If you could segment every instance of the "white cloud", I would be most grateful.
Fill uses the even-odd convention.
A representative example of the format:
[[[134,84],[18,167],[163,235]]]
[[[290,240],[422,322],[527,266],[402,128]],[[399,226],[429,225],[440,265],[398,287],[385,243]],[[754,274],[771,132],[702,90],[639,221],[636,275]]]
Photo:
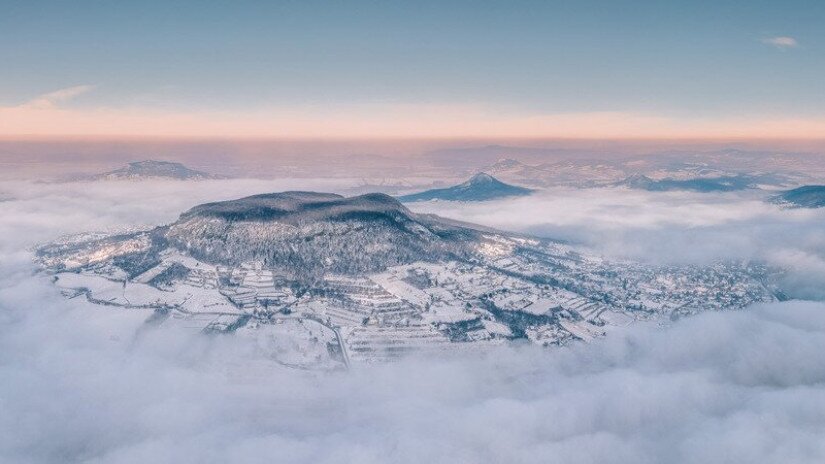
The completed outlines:
[[[782,49],[795,48],[799,46],[798,42],[795,38],[786,36],[776,36],[762,39],[763,43]]]
[[[167,222],[194,203],[272,190],[301,188],[307,181],[235,181],[67,184],[2,183],[16,199],[0,204],[0,296],[0,462],[170,463],[267,462],[451,463],[536,462],[598,463],[825,462],[825,356],[825,303],[786,302],[687,318],[668,328],[638,325],[593,344],[553,350],[527,346],[505,346],[457,357],[411,358],[397,364],[368,366],[348,372],[316,373],[281,368],[261,355],[256,346],[236,337],[206,337],[180,329],[136,331],[147,314],[90,305],[81,298],[66,300],[44,276],[33,275],[29,245],[60,233],[122,225],[126,222]],[[823,248],[821,217],[805,211],[784,211],[737,196],[583,191],[552,192],[539,201],[464,205],[468,218],[526,229],[553,225],[583,234],[589,227],[636,247],[659,239],[661,254],[688,247],[686,240],[666,241],[678,231],[713,229],[721,243],[754,242],[740,250],[744,255],[776,239],[776,248],[814,252]],[[302,188],[332,189],[342,181],[313,181]],[[804,272],[821,268],[819,262],[808,262]],[[637,233],[662,234],[653,240],[652,235],[631,240]],[[694,244],[703,245],[709,235],[699,235]],[[800,256],[784,255],[801,264]]]
[[[240,339],[203,337],[190,332],[162,330],[134,333],[144,314],[85,308],[82,301],[65,301],[45,282],[28,277],[0,290],[0,372],[4,414],[0,415],[0,462],[172,463],[265,462],[453,463],[536,462],[599,463],[653,462],[688,463],[711,462],[823,462],[825,451],[820,435],[825,418],[825,305],[812,303],[786,303],[762,306],[745,311],[704,314],[663,330],[652,326],[638,326],[595,344],[552,350],[528,346],[501,347],[467,356],[408,359],[397,364],[368,366],[345,373],[310,373],[277,367]]]
[[[38,96],[22,105],[23,108],[46,109],[53,109],[57,107],[61,104],[69,101],[78,96],[87,93],[95,88],[91,85],[80,85],[61,89]]]
[[[684,192],[650,192],[620,188],[600,189],[553,188],[523,198],[477,203],[431,202],[409,204],[414,211],[435,214],[506,230],[514,230],[540,236],[567,240],[585,245],[605,255],[664,264],[708,264],[720,259],[765,261],[791,270],[784,279],[785,287],[795,296],[809,298],[825,298],[825,242],[821,225],[825,219],[825,209],[785,209],[763,201],[766,194],[750,192],[717,194]]]

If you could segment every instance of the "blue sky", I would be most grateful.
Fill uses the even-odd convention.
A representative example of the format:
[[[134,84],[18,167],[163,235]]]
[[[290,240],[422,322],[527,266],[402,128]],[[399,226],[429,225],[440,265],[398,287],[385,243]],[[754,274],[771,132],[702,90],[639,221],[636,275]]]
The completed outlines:
[[[60,101],[61,107],[85,110],[104,108],[192,113],[215,112],[239,114],[287,109],[309,112],[360,105],[402,105],[483,106],[487,111],[529,115],[605,112],[642,114],[671,118],[825,118],[825,28],[825,1],[702,1],[698,2],[613,1],[407,2],[379,1],[189,2],[146,1],[142,2],[82,1],[71,2],[5,1],[0,19],[0,107],[15,107],[54,91],[79,86],[87,90]]]

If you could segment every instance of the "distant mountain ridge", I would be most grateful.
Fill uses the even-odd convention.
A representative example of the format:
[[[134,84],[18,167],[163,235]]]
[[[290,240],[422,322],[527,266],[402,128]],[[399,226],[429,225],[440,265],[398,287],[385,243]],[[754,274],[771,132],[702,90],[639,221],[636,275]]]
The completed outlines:
[[[584,155],[574,158],[560,159],[528,164],[514,158],[503,158],[480,169],[504,181],[528,187],[574,186],[583,187],[627,186],[631,188],[642,188],[654,191],[682,190],[707,192],[743,190],[767,185],[775,187],[802,183],[799,179],[809,179],[810,174],[819,171],[817,166],[805,173],[793,172],[783,168],[765,169],[752,163],[746,166],[733,166],[720,162],[725,155],[721,154],[711,163],[705,162],[693,155],[679,153],[680,159],[673,155],[634,157],[620,156],[594,159]]]
[[[523,196],[531,194],[534,190],[506,184],[485,173],[481,172],[476,174],[466,182],[452,187],[429,190],[413,194],[405,195],[397,198],[402,202],[413,202],[435,200],[458,201],[483,201],[509,197]]]
[[[816,208],[825,207],[825,185],[808,185],[785,191],[775,196],[771,200],[776,203],[783,204],[795,207],[806,208]]]
[[[678,190],[700,192],[727,192],[755,188],[755,179],[750,176],[741,175],[737,176],[728,176],[706,177],[686,179],[665,179],[655,180],[642,174],[634,174],[613,185],[618,186],[622,186],[630,188],[651,191],[674,191]]]
[[[189,168],[181,163],[176,162],[153,160],[145,160],[127,163],[124,167],[98,174],[78,177],[76,180],[94,181],[101,180],[131,180],[154,179],[199,180],[223,178],[222,176],[215,175]]]

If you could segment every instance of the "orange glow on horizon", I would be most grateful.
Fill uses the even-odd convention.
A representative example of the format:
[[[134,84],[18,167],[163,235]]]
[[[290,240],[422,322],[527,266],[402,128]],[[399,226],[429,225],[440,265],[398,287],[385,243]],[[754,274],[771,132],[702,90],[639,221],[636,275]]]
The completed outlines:
[[[22,106],[0,108],[0,139],[43,138],[129,138],[336,139],[489,138],[548,139],[686,139],[816,139],[825,134],[825,119],[783,118],[735,118],[701,119],[675,118],[637,113],[607,112],[544,114],[526,114],[499,112],[480,107],[440,105],[378,105],[318,111],[304,109],[256,111],[242,113],[200,112],[169,112],[139,109],[74,109]]]

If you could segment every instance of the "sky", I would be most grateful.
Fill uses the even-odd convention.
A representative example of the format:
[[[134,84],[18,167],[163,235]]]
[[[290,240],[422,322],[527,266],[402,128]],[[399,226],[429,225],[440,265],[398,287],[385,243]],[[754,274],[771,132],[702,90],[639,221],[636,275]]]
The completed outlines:
[[[154,137],[480,137],[659,138],[818,138],[825,130],[825,94],[820,90],[825,70],[825,3],[818,1],[642,1],[364,1],[195,2],[19,1],[4,1],[0,24],[0,129],[2,138],[121,136]]]

